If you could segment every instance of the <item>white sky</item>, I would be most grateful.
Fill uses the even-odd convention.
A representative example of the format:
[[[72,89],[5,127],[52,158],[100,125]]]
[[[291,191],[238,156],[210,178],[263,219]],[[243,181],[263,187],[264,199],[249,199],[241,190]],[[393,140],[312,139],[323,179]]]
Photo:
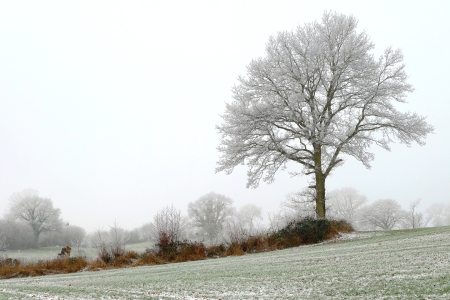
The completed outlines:
[[[307,185],[307,177],[290,178],[287,172],[280,172],[272,185],[262,183],[258,189],[246,189],[246,166],[239,167],[231,175],[215,174],[219,137],[215,129],[224,110],[224,103],[231,100],[231,88],[251,60],[265,54],[265,45],[270,35],[320,18],[325,10],[334,10],[358,17],[360,30],[366,29],[374,44],[377,57],[388,45],[403,49],[409,81],[416,89],[401,109],[414,111],[426,116],[435,129],[424,147],[393,144],[391,153],[373,146],[376,157],[370,171],[354,159],[349,159],[328,178],[327,190],[351,185],[373,201],[383,198],[397,199],[405,208],[411,200],[422,198],[422,208],[436,201],[449,202],[450,132],[448,117],[450,106],[449,84],[450,22],[448,1],[164,1],[0,1],[0,215],[7,212],[10,194],[25,188],[34,188],[60,208],[64,219],[90,230],[111,225],[115,219],[124,228],[131,229],[152,220],[153,213],[170,203],[185,211],[188,203],[211,191],[232,197],[237,208],[249,202],[261,206],[266,211],[276,211],[287,193],[298,191]]]

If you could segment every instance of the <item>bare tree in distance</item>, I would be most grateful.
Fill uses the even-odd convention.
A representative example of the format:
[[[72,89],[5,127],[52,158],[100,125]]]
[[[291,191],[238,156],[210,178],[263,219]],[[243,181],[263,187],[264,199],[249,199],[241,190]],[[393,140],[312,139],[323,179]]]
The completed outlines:
[[[357,221],[357,212],[361,207],[367,203],[367,197],[363,195],[357,190],[351,187],[343,187],[345,188],[336,189],[330,192],[327,197],[328,205],[329,215],[337,219],[343,219],[355,226]]]
[[[362,207],[361,220],[367,226],[372,229],[391,230],[400,225],[404,220],[406,213],[401,207],[399,203],[395,200],[389,199],[381,199],[363,208]]]
[[[233,200],[226,196],[212,192],[211,192],[188,204],[188,212],[189,216],[192,221],[194,226],[200,229],[200,234],[207,239],[208,243],[214,243],[219,236],[223,228],[226,219],[231,216],[236,212],[232,206]]]
[[[8,246],[6,239],[7,238],[5,233],[1,230],[0,231],[0,264],[5,260],[8,258],[7,250]]]
[[[258,224],[255,223],[259,220],[262,220],[262,209],[254,204],[246,204],[241,207],[238,211],[236,215],[237,215],[237,217],[243,225],[243,226],[247,228],[250,235],[251,235],[255,233],[255,227],[258,227]]]
[[[298,220],[307,217],[316,215],[315,196],[311,189],[306,188],[301,191],[293,193],[287,195],[285,200],[281,202],[281,207],[285,214],[285,218],[291,220]]]
[[[344,158],[352,156],[369,168],[374,156],[369,150],[372,143],[389,151],[389,143],[396,140],[409,146],[414,142],[424,146],[426,137],[434,128],[426,122],[424,117],[414,113],[398,111],[396,103],[405,103],[407,94],[414,90],[407,82],[407,75],[404,69],[403,56],[401,49],[387,48],[378,60],[371,54],[374,47],[366,31],[356,32],[357,22],[355,17],[333,12],[325,12],[321,20],[298,26],[296,30],[280,32],[270,38],[266,46],[266,56],[253,60],[247,67],[247,75],[238,78],[238,85],[232,89],[234,101],[227,103],[222,125],[217,126],[221,141],[218,150],[222,153],[215,172],[225,171],[229,175],[237,165],[245,164],[249,167],[247,187],[256,188],[262,180],[271,184],[277,171],[286,169],[288,162],[299,163],[303,168],[302,172],[291,172],[292,175],[313,175],[310,188],[314,190],[317,216],[323,219],[326,215],[326,180],[333,170],[344,163]]]
[[[7,213],[6,218],[0,219],[0,229],[6,237],[6,241],[9,250],[19,250],[32,248],[34,246],[32,243],[34,239],[34,235],[32,229],[28,224],[23,221],[17,220],[9,214]]]
[[[450,203],[445,203],[440,202],[436,203],[433,203],[428,207],[426,211],[432,220],[432,225],[437,227],[450,225]]]
[[[34,236],[33,244],[35,248],[38,248],[39,237],[41,233],[51,231],[60,231],[62,227],[62,221],[60,218],[60,209],[54,208],[51,200],[47,198],[42,198],[38,196],[38,191],[31,189],[27,189],[20,192],[14,193],[11,197],[10,216],[14,219],[18,219],[27,223],[32,228]]]
[[[153,223],[149,222],[141,226],[139,229],[140,238],[152,244],[155,242],[154,237],[155,239],[155,235],[156,229]]]
[[[234,215],[227,218],[224,223],[222,227],[221,233],[222,241],[230,245],[236,243],[242,243],[248,239],[251,235],[250,230],[246,225],[245,222],[236,215]]]
[[[6,253],[7,248],[8,246],[6,240],[6,235],[1,229],[0,232],[0,254],[2,253]],[[0,257],[1,259],[1,255]]]
[[[419,211],[418,208],[421,202],[421,199],[416,199],[418,200],[411,201],[409,206],[409,210],[406,215],[405,220],[405,225],[409,228],[419,228],[426,227],[432,218],[432,216],[431,215],[427,215]]]

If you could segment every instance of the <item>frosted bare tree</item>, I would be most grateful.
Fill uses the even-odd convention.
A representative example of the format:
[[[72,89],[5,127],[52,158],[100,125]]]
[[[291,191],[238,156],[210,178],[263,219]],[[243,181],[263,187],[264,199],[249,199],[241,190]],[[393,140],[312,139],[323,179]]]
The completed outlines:
[[[33,243],[34,247],[38,248],[39,237],[41,233],[51,231],[60,231],[62,227],[62,221],[60,218],[60,209],[54,208],[51,200],[47,198],[42,198],[38,196],[38,192],[32,189],[28,189],[15,193],[11,196],[10,216],[14,219],[18,219],[25,222],[30,225],[33,231],[34,237]]]
[[[409,209],[405,217],[405,223],[406,227],[413,228],[419,228],[426,227],[429,222],[431,221],[432,217],[432,216],[419,211],[419,206],[421,202],[421,199],[418,199],[410,202]]]
[[[201,197],[197,200],[188,204],[188,214],[194,226],[200,229],[200,233],[207,241],[211,243],[215,242],[222,230],[226,218],[234,215],[233,200],[226,196],[212,192]]]
[[[252,61],[247,67],[247,76],[238,78],[238,85],[232,89],[234,101],[227,103],[222,124],[217,127],[221,140],[218,150],[222,153],[215,172],[225,171],[229,175],[237,165],[245,164],[249,167],[247,187],[256,188],[261,180],[271,184],[277,171],[286,169],[288,162],[299,163],[303,168],[303,172],[291,172],[292,175],[312,175],[310,188],[315,191],[316,212],[319,217],[325,217],[325,183],[332,170],[343,164],[345,157],[352,156],[369,168],[374,156],[368,149],[373,143],[389,151],[389,143],[395,139],[409,146],[414,142],[424,146],[426,137],[434,128],[425,121],[425,117],[413,113],[397,111],[397,103],[404,103],[408,93],[413,91],[413,87],[407,83],[407,75],[404,68],[402,51],[388,47],[379,59],[375,59],[371,51],[374,47],[366,31],[356,32],[357,21],[354,17],[332,12],[325,12],[321,20],[300,26],[295,31],[285,31],[271,37],[266,45],[266,56]]]
[[[187,221],[182,215],[180,210],[171,205],[165,207],[156,213],[154,217],[153,227],[155,231],[153,236],[153,240],[158,241],[164,236],[169,239],[173,242],[180,241],[185,238],[186,234]]]
[[[248,231],[249,234],[251,235],[255,233],[255,228],[256,226],[256,231],[258,226],[257,222],[261,220],[262,220],[262,209],[259,207],[253,204],[246,204],[239,209],[236,215],[239,220]]]
[[[116,220],[113,225],[108,227],[110,227],[109,231],[107,231],[100,229],[95,230],[91,239],[91,243],[94,248],[96,248],[99,259],[100,258],[106,263],[125,253],[125,247],[129,237],[124,229],[120,227]]]
[[[406,213],[401,207],[397,201],[390,199],[381,199],[383,200],[378,200],[371,204],[363,208],[362,207],[361,221],[366,224],[369,228],[376,229],[387,230],[391,230],[400,225],[405,220]]]
[[[344,219],[349,222],[353,225],[356,225],[357,218],[356,217],[357,212],[367,201],[367,197],[359,193],[359,191],[353,188],[349,187],[343,187],[345,188],[336,189],[330,192],[327,197],[328,205],[328,209],[332,217],[339,219]]]

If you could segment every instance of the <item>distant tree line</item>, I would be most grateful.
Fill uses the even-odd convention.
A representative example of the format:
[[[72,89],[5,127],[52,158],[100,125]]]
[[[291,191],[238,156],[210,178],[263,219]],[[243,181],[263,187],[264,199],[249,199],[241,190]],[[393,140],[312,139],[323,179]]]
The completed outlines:
[[[154,215],[153,220],[133,230],[123,230],[116,223],[107,230],[98,229],[89,234],[82,227],[69,224],[60,218],[60,210],[54,207],[50,199],[39,197],[37,191],[29,189],[11,195],[10,209],[3,219],[0,219],[0,251],[34,248],[59,245],[77,247],[85,246],[96,247],[110,243],[124,245],[144,242],[154,246],[162,241],[169,243],[185,240],[197,241],[210,245],[242,239],[265,232],[276,232],[290,222],[307,217],[316,217],[315,195],[307,188],[299,192],[292,193],[287,195],[278,212],[268,214],[268,221],[263,224],[262,209],[254,204],[244,204],[237,210],[233,205],[233,200],[227,196],[213,192],[204,195],[188,204],[186,216],[178,209],[172,205],[164,207]],[[450,204],[438,203],[431,204],[428,209],[422,210],[420,199],[412,200],[408,208],[404,208],[394,199],[381,199],[368,204],[367,198],[354,188],[346,187],[331,191],[327,194],[328,218],[348,221],[357,230],[385,230],[450,225]]]
[[[421,210],[422,201],[419,199],[412,200],[407,208],[402,208],[398,201],[391,199],[381,199],[377,200],[372,203],[368,203],[367,198],[354,188],[348,187],[336,189],[327,194],[328,218],[343,219],[347,221],[357,230],[390,230],[395,229],[418,228],[429,226],[443,226],[450,225],[450,204],[436,203],[431,203],[427,209]],[[285,219],[300,218],[306,216],[315,216],[315,208],[313,200],[313,196],[308,193],[308,188],[300,192],[288,195],[286,200],[280,204],[282,208],[280,212],[271,218],[271,222],[275,223]]]

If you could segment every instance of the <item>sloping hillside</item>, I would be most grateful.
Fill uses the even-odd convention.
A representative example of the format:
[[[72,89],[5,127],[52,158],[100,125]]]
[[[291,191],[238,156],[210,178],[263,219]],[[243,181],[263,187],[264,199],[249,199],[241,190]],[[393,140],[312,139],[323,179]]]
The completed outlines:
[[[305,246],[278,251],[234,257],[164,265],[62,275],[4,280],[0,280],[0,299],[7,299],[143,299],[450,299],[450,227],[368,233],[359,233],[348,237],[343,241]]]

